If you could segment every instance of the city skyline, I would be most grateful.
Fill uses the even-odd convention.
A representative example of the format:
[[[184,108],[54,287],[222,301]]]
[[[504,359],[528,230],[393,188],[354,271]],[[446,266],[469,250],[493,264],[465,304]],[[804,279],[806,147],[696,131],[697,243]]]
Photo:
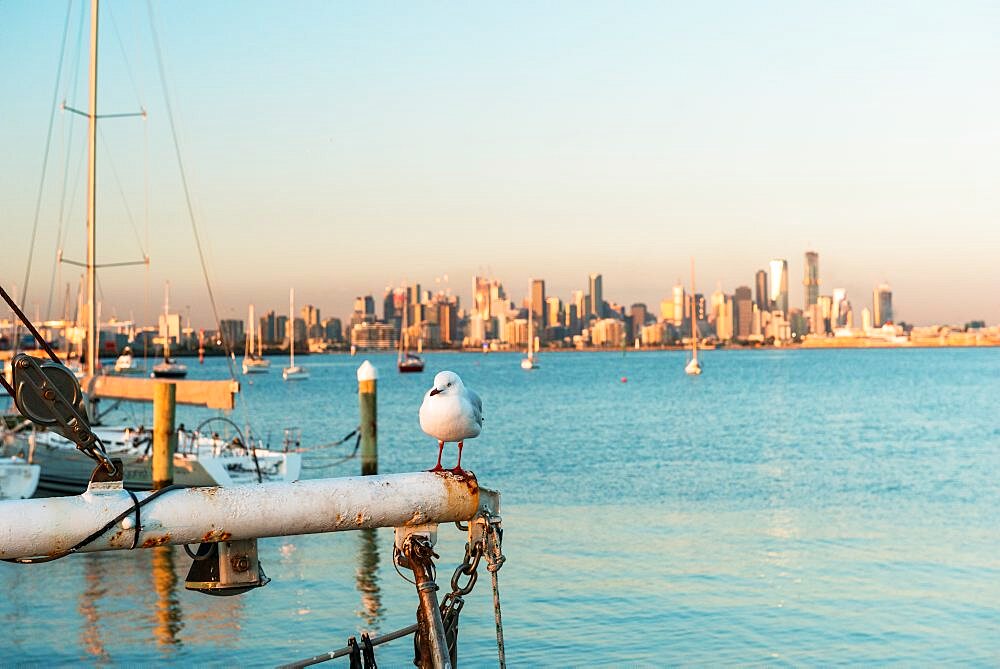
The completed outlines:
[[[982,85],[1000,54],[986,4],[917,8],[901,3],[873,12],[861,2],[831,8],[729,6],[725,13],[709,8],[637,3],[627,13],[610,3],[504,8],[399,7],[307,4],[293,14],[274,6],[168,4],[155,9],[192,195],[222,318],[239,317],[249,302],[279,306],[290,285],[327,312],[347,314],[354,297],[406,279],[450,276],[464,300],[473,275],[504,276],[510,285],[544,275],[549,295],[568,296],[590,272],[602,272],[612,299],[657,304],[696,257],[702,292],[742,285],[773,258],[789,258],[789,303],[802,304],[801,254],[810,247],[823,254],[821,291],[836,285],[857,299],[885,281],[894,287],[894,309],[916,324],[1000,321],[1000,278],[989,251],[1000,243],[1000,200],[992,187],[1000,178],[1000,95]],[[10,91],[0,104],[7,122],[0,131],[9,159],[1,165],[3,285],[22,285],[37,201],[41,211],[26,308],[52,314],[78,270],[63,264],[57,286],[50,280],[60,229],[66,259],[83,258],[82,203],[78,172],[83,121],[54,107],[85,104],[85,63],[75,46],[84,3],[66,4],[0,4],[1,46]],[[171,279],[179,308],[190,305],[195,322],[212,321],[178,182],[143,4],[103,2],[101,108],[110,113],[148,109],[148,120],[112,119],[102,123],[98,168],[100,260],[119,263],[151,254],[148,300],[142,269],[107,269],[99,275],[106,312],[156,314],[163,282]],[[49,115],[56,111],[45,187],[38,199]],[[151,189],[147,242],[143,178],[147,129]],[[63,79],[55,82],[63,25],[69,25]],[[263,48],[249,50],[239,36],[256,33],[270,26]]]

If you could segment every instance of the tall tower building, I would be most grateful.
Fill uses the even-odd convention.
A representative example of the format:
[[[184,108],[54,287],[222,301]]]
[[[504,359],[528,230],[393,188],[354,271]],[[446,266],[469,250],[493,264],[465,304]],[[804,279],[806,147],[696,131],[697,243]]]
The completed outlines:
[[[819,278],[818,257],[818,253],[811,251],[805,253],[805,269],[803,283],[805,290],[805,307],[804,311],[808,313],[811,306],[816,304],[818,299],[820,282]]]
[[[685,291],[683,285],[679,283],[673,287],[672,295],[673,299],[673,324],[676,326],[682,326],[686,315],[685,302]]]
[[[770,261],[770,283],[768,296],[772,310],[777,310],[787,315],[788,311],[788,264],[787,260],[781,259],[775,259]]]
[[[845,325],[845,317],[846,289],[838,288],[833,290],[830,319],[832,328],[836,329]]]
[[[592,316],[598,318],[603,318],[603,289],[602,285],[603,281],[601,274],[589,274],[589,293],[590,301],[588,307],[588,316]]]
[[[545,288],[545,282],[541,279],[533,279],[531,283],[531,308],[536,326],[542,329],[550,325],[546,318],[546,312],[545,305],[546,301]]]
[[[732,330],[735,337],[739,339],[745,339],[750,336],[752,332],[753,316],[753,307],[754,305],[750,288],[746,286],[740,286],[735,289],[732,303],[733,319]]]
[[[766,270],[758,270],[755,275],[756,305],[760,311],[770,311],[770,306],[768,286],[768,276]]]
[[[881,327],[887,323],[893,322],[892,303],[892,295],[890,287],[886,284],[880,284],[875,289],[873,295],[873,323],[874,327]]]

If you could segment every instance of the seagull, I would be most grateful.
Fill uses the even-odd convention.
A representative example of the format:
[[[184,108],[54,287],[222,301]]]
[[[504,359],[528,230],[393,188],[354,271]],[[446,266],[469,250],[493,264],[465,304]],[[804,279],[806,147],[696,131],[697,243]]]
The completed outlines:
[[[456,373],[449,371],[441,371],[435,376],[432,388],[425,393],[419,412],[419,420],[421,428],[425,433],[439,441],[439,451],[437,463],[431,471],[442,471],[441,456],[445,442],[458,441],[458,462],[453,472],[461,472],[461,457],[465,439],[474,438],[480,434],[483,422],[481,399],[475,392],[467,388]]]

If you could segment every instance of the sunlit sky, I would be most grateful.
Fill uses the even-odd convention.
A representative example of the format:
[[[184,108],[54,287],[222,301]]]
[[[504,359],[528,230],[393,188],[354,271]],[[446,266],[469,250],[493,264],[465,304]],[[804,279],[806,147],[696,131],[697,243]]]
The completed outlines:
[[[567,299],[593,271],[603,273],[605,299],[656,306],[696,258],[699,293],[748,285],[772,257],[790,260],[791,305],[802,307],[803,252],[819,251],[822,294],[843,287],[857,312],[870,304],[874,284],[890,282],[897,319],[923,324],[1000,318],[1000,68],[1000,4],[993,2],[516,2],[512,3],[386,2],[176,2],[152,4],[189,187],[222,317],[244,317],[247,303],[286,312],[288,287],[327,316],[347,316],[355,297],[406,281],[434,287],[447,283],[467,307],[475,273],[495,275],[520,302],[532,277],[546,278],[548,293]],[[171,280],[173,306],[208,327],[211,315],[179,177],[145,3],[106,0],[101,4],[100,113],[148,110],[150,117],[103,120],[99,145],[99,261],[135,261],[148,248],[152,266],[108,269],[100,274],[104,314],[150,321],[161,307],[164,280]],[[53,99],[85,110],[88,7],[71,4],[62,77],[56,85],[67,4],[0,1],[0,147],[0,283],[23,285]],[[60,228],[66,257],[83,261],[85,237],[85,118],[55,112],[27,303],[29,314],[61,316],[67,282],[74,302],[80,270],[67,264],[52,272]]]

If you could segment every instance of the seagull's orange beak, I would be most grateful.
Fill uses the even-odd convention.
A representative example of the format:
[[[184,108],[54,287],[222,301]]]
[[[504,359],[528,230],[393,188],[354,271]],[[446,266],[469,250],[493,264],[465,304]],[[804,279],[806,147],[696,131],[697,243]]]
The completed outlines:
[[[440,390],[442,389],[435,388],[430,391],[430,396],[434,396],[444,391]]]

